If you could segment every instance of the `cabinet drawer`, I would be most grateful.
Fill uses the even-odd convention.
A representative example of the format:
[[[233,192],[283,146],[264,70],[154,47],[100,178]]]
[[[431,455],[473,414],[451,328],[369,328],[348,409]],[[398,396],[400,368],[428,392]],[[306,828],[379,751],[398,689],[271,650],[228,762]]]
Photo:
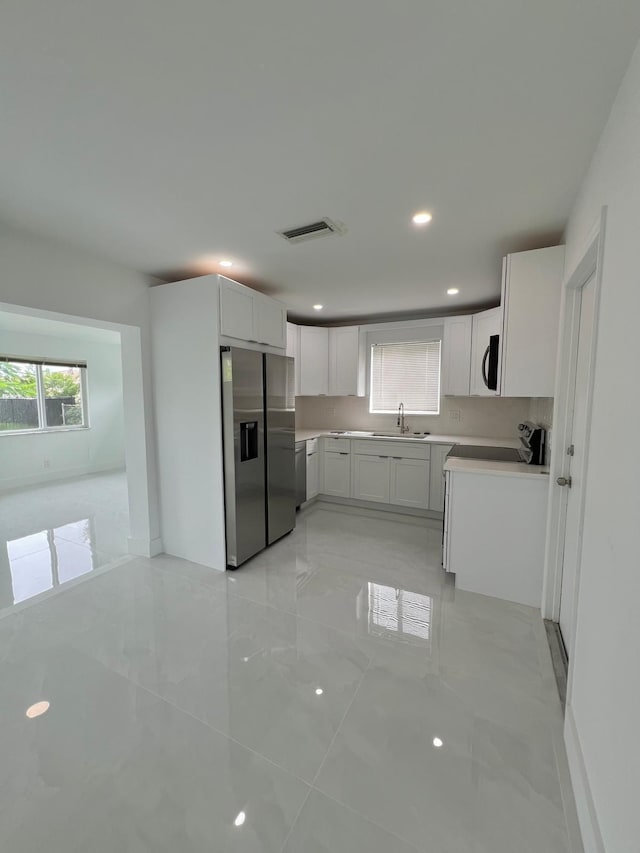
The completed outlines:
[[[359,440],[354,442],[354,453],[365,455],[385,456],[399,458],[430,460],[431,449],[429,444],[421,444],[405,441],[395,441]]]
[[[318,438],[315,438],[306,440],[306,449],[307,453],[316,452],[318,449]]]
[[[323,449],[330,452],[351,453],[351,440],[345,438],[323,437]]]

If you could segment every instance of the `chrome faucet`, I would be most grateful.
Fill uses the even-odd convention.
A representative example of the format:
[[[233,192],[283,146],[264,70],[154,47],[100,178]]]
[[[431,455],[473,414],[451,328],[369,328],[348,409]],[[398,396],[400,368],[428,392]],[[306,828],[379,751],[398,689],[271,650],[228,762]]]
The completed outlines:
[[[400,429],[401,435],[409,431],[409,426],[405,424],[404,404],[402,401],[399,405],[398,412],[397,425]]]

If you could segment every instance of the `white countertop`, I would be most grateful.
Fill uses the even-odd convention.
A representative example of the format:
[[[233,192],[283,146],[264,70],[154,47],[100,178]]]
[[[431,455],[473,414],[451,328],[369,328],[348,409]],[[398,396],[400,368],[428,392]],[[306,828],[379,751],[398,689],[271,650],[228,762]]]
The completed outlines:
[[[444,465],[444,471],[460,473],[483,474],[512,477],[522,477],[538,479],[544,478],[548,483],[549,468],[544,466],[530,465],[524,463],[470,459],[464,458],[448,458]]]
[[[359,439],[385,441],[399,440],[403,441],[436,444],[456,445],[454,444],[485,446],[512,447],[516,448],[520,446],[518,438],[492,438],[463,435],[450,435],[432,434],[425,436],[409,436],[401,437],[400,435],[378,436],[367,435],[366,433],[359,435],[347,434],[337,434],[328,429],[297,429],[295,435],[295,441],[303,441],[323,436],[339,437],[351,439]],[[524,468],[530,467],[523,464]]]

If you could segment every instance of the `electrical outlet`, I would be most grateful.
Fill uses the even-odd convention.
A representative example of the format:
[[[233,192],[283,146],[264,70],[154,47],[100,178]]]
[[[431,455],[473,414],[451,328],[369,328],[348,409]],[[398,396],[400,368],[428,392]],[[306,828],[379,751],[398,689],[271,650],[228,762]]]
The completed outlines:
[[[449,411],[449,418],[452,420],[460,421],[461,419],[461,413],[459,409],[453,409]]]
[[[49,468],[50,466],[50,460],[45,458],[43,461],[43,467],[45,468]]]

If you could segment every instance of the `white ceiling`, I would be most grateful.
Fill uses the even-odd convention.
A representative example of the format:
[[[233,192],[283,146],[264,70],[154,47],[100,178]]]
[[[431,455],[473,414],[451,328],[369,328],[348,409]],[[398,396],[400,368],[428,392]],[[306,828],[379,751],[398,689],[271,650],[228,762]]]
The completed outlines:
[[[194,270],[200,255],[237,259],[229,273],[282,297],[297,316],[311,316],[313,302],[325,303],[324,318],[440,310],[486,303],[499,297],[500,257],[507,251],[546,245],[558,240],[640,31],[640,4],[635,0],[395,0],[268,0],[55,0],[21,0],[0,6],[0,115],[2,119],[0,169],[0,215],[9,220],[98,250],[136,269],[170,276]],[[273,232],[327,216],[347,224],[348,234],[290,246]],[[411,213],[423,207],[433,212],[433,224],[419,231],[409,224]],[[461,288],[455,300],[444,294],[451,285]]]
[[[71,323],[0,310],[0,352],[4,352],[2,344],[2,331],[59,338],[67,340],[81,340],[116,345],[120,345],[120,333],[106,329]]]

